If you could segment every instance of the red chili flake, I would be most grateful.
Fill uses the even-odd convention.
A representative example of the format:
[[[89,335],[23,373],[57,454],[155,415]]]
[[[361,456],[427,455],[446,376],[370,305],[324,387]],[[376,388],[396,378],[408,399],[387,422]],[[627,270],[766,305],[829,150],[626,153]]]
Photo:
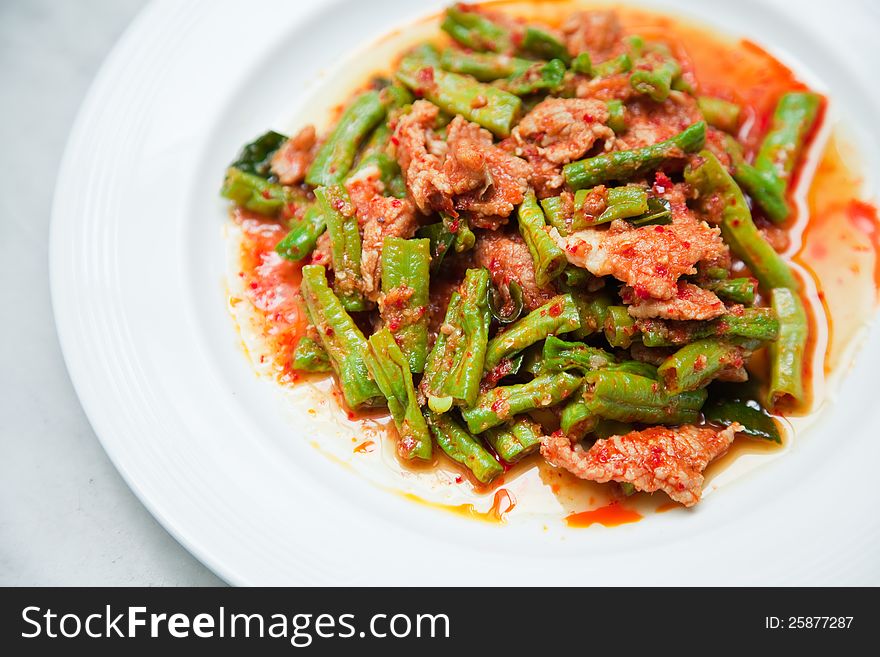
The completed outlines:
[[[254,290],[258,288],[258,283],[256,282],[251,282],[249,285],[250,289]]]
[[[634,287],[635,296],[641,299],[646,299],[650,298],[650,293],[644,286],[638,285]]]
[[[657,194],[664,194],[666,190],[672,188],[672,182],[666,174],[661,171],[658,171],[656,176],[654,176],[654,192]]]
[[[655,232],[662,233],[666,231],[662,225],[658,225],[654,227]]]
[[[455,479],[455,483],[457,484],[461,484],[463,481],[463,477],[460,475],[456,475]]]
[[[417,72],[416,77],[419,83],[424,84],[429,86],[434,84],[434,70],[432,66],[422,68]]]
[[[561,314],[563,309],[561,303],[556,303],[550,307],[549,312],[550,317],[557,317]]]
[[[390,140],[394,146],[399,146],[400,141],[399,140],[395,135],[392,135],[390,139]]]
[[[586,122],[593,122],[594,118],[591,114],[587,113],[583,115],[583,120]]]
[[[449,228],[451,232],[456,233],[458,232],[460,225],[460,220],[456,219],[449,223]]]
[[[688,249],[691,247],[691,243],[688,241],[682,241],[682,246],[683,244],[684,248]]]
[[[491,408],[492,412],[499,414],[503,408],[505,403],[503,399],[499,399],[492,403]]]
[[[326,335],[331,337],[335,335],[334,329],[330,326],[326,326],[324,330]]]
[[[665,454],[661,446],[652,446],[651,450],[651,454],[648,460],[648,465],[650,469],[655,469],[663,465],[664,459]]]
[[[342,208],[343,210],[345,204],[343,200],[339,198],[333,200],[332,205],[333,208],[338,211],[342,211]]]
[[[272,197],[271,193],[269,189],[264,189],[261,193],[262,197],[266,199],[271,199]]]
[[[662,276],[664,277],[668,275],[668,269],[665,265],[659,264],[654,267],[655,272],[658,276]]]
[[[400,322],[396,319],[391,319],[388,323],[388,327],[390,331],[395,332],[399,330],[400,326]]]
[[[394,208],[400,208],[402,205],[402,201],[399,199],[395,199],[391,202],[391,206]]]

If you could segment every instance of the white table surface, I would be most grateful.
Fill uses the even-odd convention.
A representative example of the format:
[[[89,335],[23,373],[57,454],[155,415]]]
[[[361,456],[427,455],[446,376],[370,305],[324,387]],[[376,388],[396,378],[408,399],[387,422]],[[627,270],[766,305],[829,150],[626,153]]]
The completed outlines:
[[[4,289],[0,326],[0,553],[0,585],[222,585],[221,581],[186,551],[153,518],[125,484],[106,455],[81,408],[67,374],[55,330],[49,293],[47,245],[52,193],[64,145],[79,106],[104,57],[145,0],[1,0],[0,5],[0,255],[0,276]]]
[[[124,483],[105,454],[81,408],[67,374],[54,327],[48,283],[47,245],[52,193],[64,145],[77,110],[103,58],[145,0],[1,0],[0,9],[0,271],[4,292],[0,328],[0,581],[2,585],[222,585],[221,581],[182,548],[151,516]],[[842,55],[864,80],[871,80],[872,62],[865,60],[880,24],[880,10],[873,0],[842,0],[835,11],[829,11],[824,0],[799,0],[798,14],[841,35]],[[860,21],[849,20],[847,10],[858,10]],[[770,0],[784,5],[795,0]]]

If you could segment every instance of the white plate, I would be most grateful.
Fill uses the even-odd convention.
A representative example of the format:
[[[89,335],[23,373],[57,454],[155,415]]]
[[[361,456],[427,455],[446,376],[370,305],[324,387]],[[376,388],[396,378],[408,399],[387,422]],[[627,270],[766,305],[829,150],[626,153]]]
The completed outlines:
[[[710,498],[696,512],[659,515],[616,529],[567,530],[560,522],[545,529],[530,523],[490,526],[417,505],[372,484],[313,448],[323,424],[303,412],[291,423],[289,406],[270,381],[257,377],[241,350],[224,303],[223,205],[216,195],[224,166],[244,141],[292,113],[319,72],[331,68],[344,54],[444,3],[275,0],[228,2],[154,3],[136,20],[106,62],[81,111],[68,145],[56,193],[51,239],[52,292],[59,333],[71,376],[90,420],[116,466],[150,510],[188,549],[229,582],[243,584],[533,584],[880,583],[876,472],[880,452],[876,375],[880,344],[876,336],[866,345],[831,410],[781,458]],[[866,170],[877,171],[878,135],[873,123],[880,104],[846,69],[830,39],[757,0],[717,3],[677,0],[661,4],[768,45],[807,78],[828,90],[866,157]],[[877,62],[877,43],[867,48]]]

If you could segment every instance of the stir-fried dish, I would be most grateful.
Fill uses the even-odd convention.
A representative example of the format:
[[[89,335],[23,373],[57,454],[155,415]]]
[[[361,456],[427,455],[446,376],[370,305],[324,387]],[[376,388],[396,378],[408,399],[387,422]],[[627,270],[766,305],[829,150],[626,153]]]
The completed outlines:
[[[801,292],[803,281],[782,255],[795,210],[790,195],[805,149],[823,115],[823,97],[804,89],[780,94],[758,144],[737,140],[745,114],[734,93],[707,95],[670,44],[624,31],[614,11],[577,11],[551,27],[476,6],[456,5],[446,10],[439,38],[403,53],[392,76],[374,78],[351,99],[325,135],[308,125],[290,137],[271,131],[246,146],[228,170],[222,192],[244,221],[272,220],[261,225],[276,254],[260,264],[267,284],[264,308],[281,329],[306,317],[307,324],[289,345],[292,371],[333,373],[348,410],[387,406],[397,430],[397,453],[402,460],[429,461],[437,448],[487,485],[510,465],[532,454],[585,480],[619,483],[625,493],[661,491],[687,507],[700,501],[704,469],[736,440],[781,441],[772,410],[795,409],[809,400],[808,349],[811,326]],[[272,266],[301,264],[301,285],[281,299]],[[748,366],[758,356],[769,373],[757,381]]]

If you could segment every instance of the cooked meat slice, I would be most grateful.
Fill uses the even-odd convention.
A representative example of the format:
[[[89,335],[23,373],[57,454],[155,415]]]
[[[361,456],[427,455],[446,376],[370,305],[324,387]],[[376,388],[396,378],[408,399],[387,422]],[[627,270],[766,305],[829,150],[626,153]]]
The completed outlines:
[[[598,140],[614,140],[614,132],[604,124],[609,117],[605,102],[575,98],[569,99],[550,98],[538,104],[520,123],[512,132],[517,154],[526,158],[531,168],[529,180],[541,198],[555,193],[564,183],[562,165],[583,157]]]
[[[622,48],[622,28],[617,14],[612,10],[599,10],[578,12],[569,16],[562,25],[562,30],[569,53],[574,56],[586,51],[590,54],[592,61],[598,63],[615,56]]]
[[[443,167],[443,171],[455,196],[454,205],[457,211],[466,213],[471,223],[476,227],[495,228],[504,223],[516,206],[521,203],[528,189],[529,167],[526,162],[493,144],[491,133],[474,123],[469,122],[459,115],[449,124],[447,136],[447,154]]]
[[[307,125],[296,134],[288,139],[273,155],[270,165],[271,171],[283,185],[294,185],[302,182],[317,150],[317,140],[314,125]]]
[[[382,195],[381,173],[377,167],[373,166],[363,169],[345,183],[355,209],[356,215],[363,231],[362,240],[361,272],[364,292],[369,299],[376,300],[379,294],[381,277],[381,258],[382,248],[385,237],[412,237],[417,227],[414,206],[409,199],[400,199]]]
[[[628,307],[628,312],[630,316],[641,319],[650,318],[657,318],[677,320],[707,320],[715,318],[725,313],[726,309],[723,303],[714,293],[687,282],[679,281],[677,294],[674,298],[663,300],[648,298],[643,298],[636,294],[632,288],[626,287],[621,290],[621,298]]]
[[[568,99],[556,98],[548,98],[540,103],[525,116],[512,133],[519,142],[531,141],[537,145],[539,154],[550,162],[557,164],[565,164],[582,157],[591,149],[597,140],[611,139],[614,135],[613,131],[605,125],[608,119],[608,112],[606,104],[598,101],[575,98]]]
[[[675,348],[661,347],[646,347],[640,342],[634,342],[630,348],[630,355],[634,360],[647,363],[658,366],[676,350]]]
[[[679,92],[673,92],[665,103],[657,103],[646,98],[639,98],[627,104],[627,129],[620,137],[615,150],[628,150],[655,144],[670,138],[679,133],[694,123],[701,120],[702,116],[693,97]],[[686,157],[682,152],[682,161]]]
[[[511,212],[523,199],[528,188],[529,166],[525,161],[494,144],[491,133],[457,115],[448,127],[446,143],[438,142],[431,129],[437,116],[438,108],[427,101],[420,100],[413,104],[413,110],[398,120],[392,141],[396,146],[397,156],[406,181],[408,190],[419,210],[427,214],[443,211],[456,216],[463,212],[475,227],[496,228],[506,221]]]
[[[322,265],[332,269],[332,256],[330,239],[329,235],[326,231],[320,235],[316,243],[316,246],[311,255],[311,264]]]
[[[624,220],[613,221],[607,229],[586,229],[562,238],[554,228],[551,232],[571,263],[586,269],[596,276],[612,275],[633,288],[636,296],[641,298],[670,299],[678,294],[677,282],[680,276],[696,274],[695,263],[705,260],[714,260],[722,257],[728,251],[720,236],[720,230],[695,219],[672,184],[663,191],[670,200],[673,218],[671,224],[647,226],[636,228]],[[659,189],[655,182],[654,191]]]
[[[700,499],[703,482],[703,471],[711,461],[725,453],[741,426],[735,423],[721,431],[687,425],[676,428],[658,426],[598,441],[587,451],[574,447],[568,437],[560,432],[543,438],[540,452],[551,464],[564,468],[580,478],[603,483],[610,481],[633,484],[639,491],[652,492],[662,490],[674,500],[688,507],[695,505]]]
[[[505,291],[510,281],[515,281],[522,287],[524,304],[531,311],[550,300],[556,293],[552,287],[538,287],[535,278],[534,263],[528,248],[519,233],[487,231],[479,234],[474,251],[475,265],[485,267],[490,271],[494,285]]]
[[[437,138],[432,129],[439,113],[439,108],[428,101],[420,100],[413,103],[411,112],[398,117],[391,142],[395,145],[396,155],[405,178],[408,190],[418,208],[427,215],[438,210],[450,212],[454,211],[451,185],[442,171],[443,157],[445,153],[445,144]]]
[[[629,73],[624,74],[618,74],[606,77],[591,78],[585,77],[579,77],[575,86],[575,95],[579,98],[603,101],[615,99],[626,102],[635,94],[629,82]]]

